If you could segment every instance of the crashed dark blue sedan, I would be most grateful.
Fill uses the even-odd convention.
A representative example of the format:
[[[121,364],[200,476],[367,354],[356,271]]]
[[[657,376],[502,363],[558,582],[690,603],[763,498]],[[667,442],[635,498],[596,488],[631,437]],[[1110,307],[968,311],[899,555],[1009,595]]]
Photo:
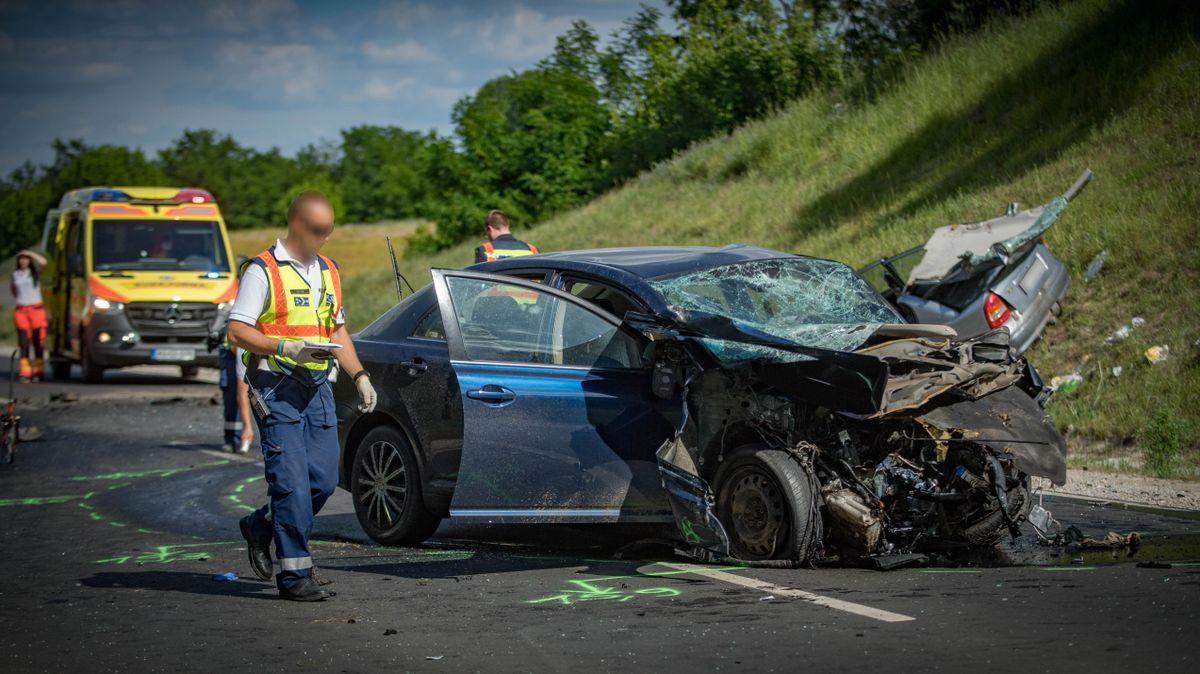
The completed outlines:
[[[741,245],[722,247],[633,248],[562,252],[508,259],[460,270],[433,270],[433,283],[408,296],[354,337],[357,349],[381,397],[375,412],[361,416],[351,382],[336,383],[342,451],[341,485],[351,492],[359,521],[370,537],[384,544],[416,544],[430,537],[445,516],[497,523],[674,522],[682,548],[698,559],[783,560],[799,564],[834,555],[850,563],[888,560],[935,542],[990,546],[1030,515],[1029,475],[1065,479],[1065,445],[1042,409],[1048,393],[1033,368],[1011,350],[1003,329],[961,342],[947,326],[906,324],[870,286],[842,263]]]

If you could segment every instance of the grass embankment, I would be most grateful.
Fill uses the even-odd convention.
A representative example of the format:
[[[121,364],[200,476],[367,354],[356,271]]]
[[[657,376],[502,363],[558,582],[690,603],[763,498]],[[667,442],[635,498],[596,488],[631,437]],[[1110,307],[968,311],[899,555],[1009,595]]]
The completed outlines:
[[[385,237],[390,237],[398,259],[402,259],[408,237],[423,223],[419,220],[405,220],[366,224],[338,225],[322,252],[336,261],[344,277],[349,280],[367,272],[386,270],[390,273],[391,265],[387,250]],[[274,244],[276,239],[285,235],[285,230],[281,227],[277,229],[234,230],[229,233],[235,255],[250,257],[256,255]],[[358,326],[366,323],[361,319]]]
[[[1074,464],[1137,470],[1144,450],[1167,460],[1149,463],[1156,473],[1196,477],[1200,460],[1200,363],[1194,343],[1200,335],[1200,178],[1200,5],[1181,3],[1087,0],[1041,11],[1023,20],[999,22],[981,33],[953,42],[919,62],[885,95],[870,104],[851,105],[832,93],[799,100],[777,115],[701,145],[580,208],[518,233],[546,250],[633,245],[749,243],[838,259],[854,265],[922,243],[936,225],[994,217],[1010,200],[1037,206],[1063,191],[1085,166],[1098,176],[1047,235],[1049,246],[1071,267],[1072,283],[1061,319],[1028,354],[1047,377],[1079,370],[1086,379],[1076,394],[1056,396],[1050,407],[1056,421],[1074,438]],[[348,291],[356,326],[392,303],[389,272],[366,272]],[[402,262],[414,283],[427,281],[430,266],[460,267],[471,262],[473,241],[435,255]],[[1145,317],[1147,325],[1116,346],[1104,346],[1104,336],[1136,316]],[[1155,344],[1169,344],[1172,356],[1162,365],[1149,366],[1141,352]],[[1087,285],[1081,276],[1089,261],[1102,250],[1110,251],[1104,269]]]

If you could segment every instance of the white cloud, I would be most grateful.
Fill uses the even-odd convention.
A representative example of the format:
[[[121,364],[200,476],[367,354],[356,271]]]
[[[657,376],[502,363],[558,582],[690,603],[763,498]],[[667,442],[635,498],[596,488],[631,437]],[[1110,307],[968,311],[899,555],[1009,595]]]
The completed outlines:
[[[305,44],[264,45],[242,42],[226,42],[219,51],[220,66],[226,83],[254,96],[267,99],[281,97],[286,101],[302,101],[313,100],[326,82],[326,69],[317,49]]]
[[[364,55],[372,61],[384,63],[408,63],[429,62],[437,60],[436,54],[412,39],[390,44],[383,44],[373,41],[366,42],[363,48]]]
[[[432,5],[405,1],[401,2],[383,3],[378,9],[375,17],[378,23],[386,24],[390,27],[403,30],[432,19],[435,15],[435,11]]]
[[[549,55],[554,46],[556,37],[566,31],[570,26],[572,19],[566,16],[548,17],[542,12],[516,4],[508,14],[497,16],[487,20],[474,22],[467,29],[467,33],[473,33],[477,44],[485,51],[510,61],[537,59]]]
[[[297,7],[292,0],[218,0],[205,3],[205,14],[209,24],[216,30],[232,33],[241,33],[267,31],[278,28],[282,22],[294,20],[297,16]]]
[[[377,77],[372,77],[365,82],[354,98],[358,100],[375,101],[393,100],[416,84],[416,80],[410,77],[395,79],[388,79]]]
[[[128,69],[124,64],[112,62],[94,62],[81,65],[78,71],[78,76],[84,80],[95,81],[111,79],[125,73]]]
[[[452,106],[463,97],[473,92],[471,89],[458,87],[448,87],[433,85],[427,85],[422,88],[425,96],[437,105],[447,108]]]

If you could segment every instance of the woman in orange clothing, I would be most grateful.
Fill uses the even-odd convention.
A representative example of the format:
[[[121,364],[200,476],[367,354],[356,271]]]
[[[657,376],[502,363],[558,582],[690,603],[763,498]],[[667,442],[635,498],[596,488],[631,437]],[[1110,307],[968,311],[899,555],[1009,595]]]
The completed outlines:
[[[44,257],[30,250],[22,250],[17,255],[17,268],[12,272],[11,287],[15,301],[14,322],[18,337],[21,358],[19,375],[22,381],[39,380],[43,377],[44,365],[43,344],[47,325],[42,300],[40,281],[40,272],[46,261]],[[30,362],[31,348],[34,361]]]

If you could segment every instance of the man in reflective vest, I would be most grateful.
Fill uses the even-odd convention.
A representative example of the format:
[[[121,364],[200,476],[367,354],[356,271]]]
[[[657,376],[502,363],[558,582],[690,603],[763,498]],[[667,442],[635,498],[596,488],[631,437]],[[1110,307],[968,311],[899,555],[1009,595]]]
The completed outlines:
[[[492,210],[487,215],[484,226],[485,233],[489,240],[475,249],[475,263],[488,262],[511,257],[538,254],[538,249],[533,245],[517,239],[510,232],[510,223],[505,214],[498,210]]]
[[[318,253],[333,231],[334,213],[329,200],[317,191],[298,194],[289,207],[287,237],[252,260],[243,277],[229,319],[228,334],[230,343],[244,351],[251,402],[259,426],[270,504],[242,519],[239,525],[248,546],[251,565],[258,577],[269,581],[274,570],[269,548],[273,539],[280,572],[274,577],[282,598],[303,601],[319,601],[333,595],[320,587],[325,583],[315,572],[308,545],[314,517],[337,487],[339,450],[334,403],[329,378],[332,358],[355,382],[361,401],[358,409],[366,414],[375,408],[376,395],[345,328],[340,277],[337,265]]]

